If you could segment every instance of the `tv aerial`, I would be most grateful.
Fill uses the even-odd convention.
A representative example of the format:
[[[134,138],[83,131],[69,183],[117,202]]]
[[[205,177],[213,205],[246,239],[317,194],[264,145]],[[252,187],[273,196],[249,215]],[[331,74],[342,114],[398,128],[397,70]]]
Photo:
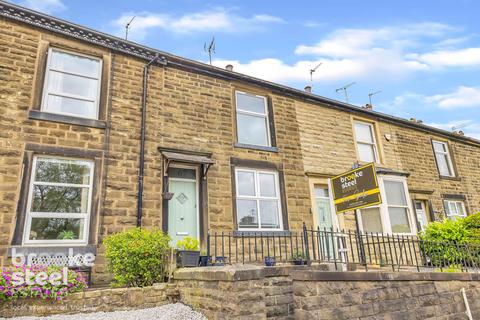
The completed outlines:
[[[209,61],[211,66],[212,64],[212,55],[215,54],[215,39],[213,36],[212,39],[208,45],[208,47],[206,42],[205,41],[204,47],[204,51],[208,53],[209,57]]]
[[[369,101],[371,107],[372,105],[372,96],[373,96],[382,92],[382,90],[380,90],[375,92],[371,92],[367,95],[369,96]]]
[[[310,81],[313,82],[313,73],[324,63],[322,62],[318,63],[313,69],[310,69]]]
[[[349,103],[348,96],[348,91],[347,91],[349,87],[357,83],[355,82],[351,82],[353,83],[350,83],[346,85],[335,90],[338,94],[338,92],[343,90],[344,91],[346,103]]]
[[[125,40],[128,40],[128,34],[129,28],[131,24],[135,18],[137,16],[133,16],[127,24],[126,22],[125,29]]]

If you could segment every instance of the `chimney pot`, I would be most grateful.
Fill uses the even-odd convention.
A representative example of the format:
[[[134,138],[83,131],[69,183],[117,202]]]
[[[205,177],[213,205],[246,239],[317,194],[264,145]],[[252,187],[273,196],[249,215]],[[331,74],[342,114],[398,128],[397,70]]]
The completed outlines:
[[[229,71],[233,71],[233,65],[231,64],[227,64],[229,65],[226,65],[225,69]]]
[[[309,93],[313,92],[312,91],[312,87],[308,85],[306,86],[305,86],[304,90]]]
[[[364,107],[366,110],[373,110],[373,106],[367,103]]]

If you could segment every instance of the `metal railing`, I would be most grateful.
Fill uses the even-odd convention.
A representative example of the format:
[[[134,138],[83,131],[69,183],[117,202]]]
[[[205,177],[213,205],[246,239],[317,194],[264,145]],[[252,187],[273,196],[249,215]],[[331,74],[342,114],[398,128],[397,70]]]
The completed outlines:
[[[262,263],[273,260],[277,263],[284,263],[293,262],[297,264],[329,263],[337,270],[345,270],[363,268],[367,271],[371,269],[384,269],[396,271],[404,270],[415,271],[430,271],[435,270],[446,271],[479,272],[480,264],[480,244],[425,241],[416,236],[408,235],[393,235],[329,229],[309,229],[304,225],[302,231],[291,231],[280,235],[272,232],[253,233],[249,232],[209,232],[207,239],[207,254],[211,259],[212,263],[229,264]]]

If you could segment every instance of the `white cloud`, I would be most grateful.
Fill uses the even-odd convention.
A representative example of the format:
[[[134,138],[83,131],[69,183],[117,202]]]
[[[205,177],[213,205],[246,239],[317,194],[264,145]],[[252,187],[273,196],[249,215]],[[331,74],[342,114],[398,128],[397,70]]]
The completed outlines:
[[[452,121],[445,123],[428,123],[428,125],[449,131],[458,130],[464,131],[467,136],[480,140],[480,123],[469,119],[465,120],[458,120]]]
[[[22,1],[19,1],[18,4],[29,8],[38,11],[50,14],[61,11],[66,9],[66,7],[61,0],[26,0]]]
[[[363,80],[370,81],[384,79],[387,73],[390,79],[398,80],[414,72],[428,69],[427,65],[415,59],[405,57],[409,48],[418,46],[418,41],[424,38],[439,38],[454,29],[449,26],[437,23],[420,23],[398,26],[393,26],[376,29],[339,29],[327,35],[315,45],[298,45],[294,52],[300,56],[308,56],[308,58],[300,59],[291,63],[287,63],[279,59],[270,57],[244,62],[225,59],[216,60],[214,64],[221,67],[229,63],[233,64],[236,71],[272,81],[287,83],[302,81],[309,81],[309,70],[320,62],[324,62],[315,74],[315,81],[326,82],[345,80],[358,81]]]
[[[447,109],[465,108],[472,107],[480,107],[480,87],[473,87],[459,86],[454,92],[446,94],[440,94],[426,97],[426,101],[437,104],[440,108]]]
[[[441,67],[455,67],[476,66],[480,66],[480,48],[463,48],[465,49],[436,51],[428,53],[422,54],[410,54],[408,58],[414,59],[421,63],[429,65],[436,68]]]
[[[268,24],[285,22],[281,18],[265,14],[259,14],[248,17],[242,17],[229,10],[222,8],[217,8],[209,10],[186,14],[180,16],[176,16],[168,14],[160,14],[149,12],[132,12],[124,13],[118,18],[111,22],[111,25],[118,30],[117,34],[123,34],[126,23],[135,15],[135,19],[130,26],[129,33],[131,39],[142,40],[146,36],[148,31],[156,28],[179,34],[188,34],[198,32],[208,32],[239,33],[260,30]]]
[[[437,37],[452,29],[447,25],[435,23],[421,23],[417,24],[411,24],[399,26],[392,26],[375,29],[339,29],[330,34],[315,45],[301,45],[297,47],[296,54],[305,54],[335,57],[349,57],[370,54],[372,50],[381,51],[400,51],[409,45],[413,45],[416,40],[422,37]]]

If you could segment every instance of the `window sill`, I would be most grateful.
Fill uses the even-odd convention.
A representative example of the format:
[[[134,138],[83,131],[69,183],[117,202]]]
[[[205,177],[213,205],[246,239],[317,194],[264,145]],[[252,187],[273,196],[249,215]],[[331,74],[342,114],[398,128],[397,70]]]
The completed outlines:
[[[234,146],[236,148],[249,149],[262,151],[273,152],[277,152],[280,150],[276,147],[260,146],[247,144],[239,143],[235,143]]]
[[[53,122],[57,122],[76,125],[95,128],[104,129],[106,128],[106,122],[101,120],[90,119],[78,117],[57,114],[35,110],[30,110],[28,116],[29,119],[48,121]]]
[[[250,237],[254,236],[257,237],[271,237],[275,236],[279,237],[284,236],[289,236],[292,234],[291,231],[287,230],[266,231],[248,231],[234,230],[233,232],[233,236],[236,237],[243,237],[241,236]]]
[[[460,177],[452,176],[445,176],[439,175],[439,178],[443,180],[461,181],[462,179]]]

